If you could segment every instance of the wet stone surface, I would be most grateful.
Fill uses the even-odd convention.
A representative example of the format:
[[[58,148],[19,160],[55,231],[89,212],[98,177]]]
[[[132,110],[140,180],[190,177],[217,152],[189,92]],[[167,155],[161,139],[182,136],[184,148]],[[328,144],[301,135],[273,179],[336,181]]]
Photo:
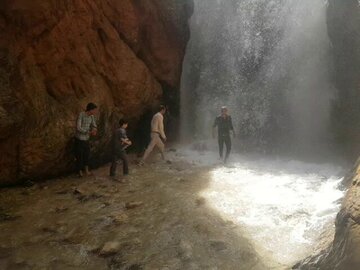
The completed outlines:
[[[173,161],[169,163],[156,163],[141,167],[132,166],[131,176],[122,181],[115,181],[107,177],[108,167],[98,169],[93,176],[85,178],[68,177],[26,187],[3,189],[0,194],[0,269],[126,269],[131,270],[154,269],[269,269],[272,263],[261,261],[248,240],[241,235],[241,229],[220,217],[218,213],[208,207],[207,201],[198,194],[208,185],[208,168],[198,168]]]

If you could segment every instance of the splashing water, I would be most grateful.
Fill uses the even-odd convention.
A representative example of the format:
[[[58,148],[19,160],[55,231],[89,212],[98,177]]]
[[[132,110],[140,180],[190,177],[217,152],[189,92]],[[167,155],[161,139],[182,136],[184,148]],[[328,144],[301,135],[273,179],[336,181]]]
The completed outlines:
[[[345,193],[339,189],[342,179],[343,168],[329,164],[311,164],[293,160],[262,158],[236,155],[232,157],[233,162],[227,166],[217,165],[211,172],[211,177],[209,187],[201,193],[211,207],[220,212],[223,217],[232,221],[243,228],[260,254],[281,264],[290,266],[300,260],[311,255],[322,234],[331,231],[330,239],[333,235],[335,218],[340,206],[340,202]],[[186,158],[192,160],[195,164],[202,165],[219,164],[215,153],[206,152],[201,155],[196,152],[188,150],[183,153]]]

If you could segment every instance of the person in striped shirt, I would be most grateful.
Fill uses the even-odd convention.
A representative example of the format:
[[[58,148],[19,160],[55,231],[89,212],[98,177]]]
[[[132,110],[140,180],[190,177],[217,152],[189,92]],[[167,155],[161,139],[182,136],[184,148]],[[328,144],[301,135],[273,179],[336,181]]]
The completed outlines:
[[[97,111],[97,106],[93,103],[89,103],[87,106],[85,111],[80,113],[77,119],[75,141],[75,147],[76,169],[78,174],[81,178],[85,172],[86,175],[90,175],[89,166],[90,147],[89,142],[90,136],[97,136],[97,126],[95,118]]]

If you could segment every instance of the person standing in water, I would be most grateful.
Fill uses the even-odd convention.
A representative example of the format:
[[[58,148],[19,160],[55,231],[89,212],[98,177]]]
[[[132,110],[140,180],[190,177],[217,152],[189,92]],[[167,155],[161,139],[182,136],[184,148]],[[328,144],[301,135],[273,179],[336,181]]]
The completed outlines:
[[[85,112],[81,112],[78,117],[77,122],[76,128],[75,143],[75,150],[76,166],[77,172],[82,178],[84,171],[86,175],[90,175],[89,166],[90,146],[89,142],[90,136],[96,136],[97,132],[97,127],[95,119],[95,115],[97,112],[97,106],[93,103],[89,103],[86,108]]]
[[[159,149],[163,160],[165,160],[165,154],[164,156],[165,146],[164,142],[165,143],[167,138],[164,131],[164,116],[166,112],[166,108],[164,105],[160,105],[158,113],[155,114],[152,119],[151,124],[151,140],[147,148],[141,161],[140,160],[140,165],[143,165],[146,160],[150,154],[153,150],[155,146]]]
[[[117,160],[121,158],[123,165],[123,175],[125,176],[129,174],[128,161],[128,159],[126,153],[126,148],[127,148],[132,145],[132,143],[128,138],[126,132],[126,130],[128,126],[128,121],[122,118],[119,122],[119,128],[116,129],[113,136],[112,141],[112,163],[110,169],[110,177],[116,178],[116,174]]]
[[[228,159],[231,151],[232,141],[231,143],[230,130],[235,138],[235,134],[233,126],[231,117],[228,113],[228,111],[227,107],[223,106],[221,109],[221,115],[217,116],[215,120],[213,127],[213,137],[215,137],[215,130],[217,127],[218,131],[218,136],[219,154],[221,159],[223,159],[223,147],[225,143],[226,149],[226,153],[224,161],[225,163]]]

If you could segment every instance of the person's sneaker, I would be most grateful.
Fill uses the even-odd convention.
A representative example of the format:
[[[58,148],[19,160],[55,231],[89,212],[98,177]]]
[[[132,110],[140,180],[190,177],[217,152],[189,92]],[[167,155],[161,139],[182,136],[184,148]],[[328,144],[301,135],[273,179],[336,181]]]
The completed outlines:
[[[83,173],[81,169],[78,173],[78,175],[80,178],[83,177]]]
[[[114,181],[119,182],[121,179],[119,177],[115,176],[110,176],[110,179]]]
[[[112,181],[114,181],[122,184],[127,183],[126,177],[121,177],[114,176],[110,177]]]
[[[91,176],[92,174],[92,173],[87,166],[86,168],[85,166],[85,175],[87,176]]]
[[[144,166],[145,164],[143,160],[140,160],[137,165],[140,166]]]

